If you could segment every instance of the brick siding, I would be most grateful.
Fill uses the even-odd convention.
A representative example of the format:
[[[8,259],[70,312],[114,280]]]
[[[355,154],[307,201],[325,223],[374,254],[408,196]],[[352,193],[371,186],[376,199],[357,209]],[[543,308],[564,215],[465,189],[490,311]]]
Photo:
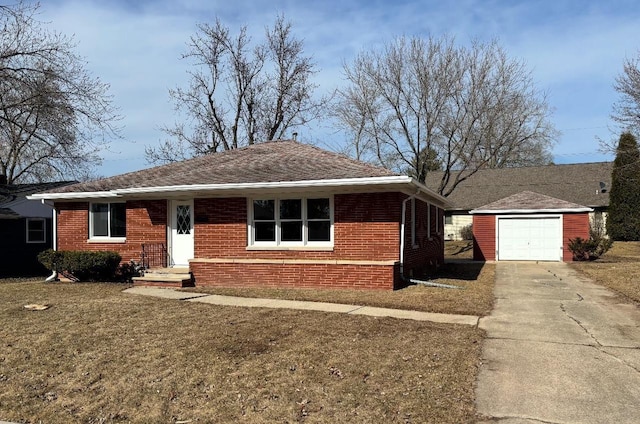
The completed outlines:
[[[590,226],[589,219],[589,213],[585,213],[563,214],[563,261],[568,262],[573,261],[573,253],[568,249],[569,240],[578,237],[585,239],[589,239],[589,230]]]
[[[474,260],[483,261],[491,261],[495,260],[496,244],[496,219],[495,215],[473,215],[473,239],[474,243],[473,248],[473,256]]]
[[[89,240],[89,202],[57,202],[55,206],[57,211],[58,231],[57,236],[58,250],[116,251],[121,255],[124,263],[130,260],[140,261],[141,253],[141,244],[146,243],[166,243],[167,200],[138,200],[126,202],[126,242],[98,242]]]
[[[398,268],[402,201],[407,197],[401,193],[335,194],[334,199],[334,245],[332,250],[267,250],[247,249],[247,198],[194,198],[194,260],[189,264],[197,285],[233,286],[312,287],[339,287],[381,289],[391,289],[401,286]],[[58,211],[58,245],[60,250],[115,250],[123,256],[123,261],[139,260],[141,243],[166,242],[167,200],[127,201],[127,230],[126,243],[103,243],[88,241],[88,202],[62,202],[55,204]],[[432,205],[431,238],[427,236],[427,207],[424,202],[416,201],[416,249],[411,244],[410,202],[407,202],[407,218],[405,230],[405,275],[417,276],[444,261],[442,210]]]

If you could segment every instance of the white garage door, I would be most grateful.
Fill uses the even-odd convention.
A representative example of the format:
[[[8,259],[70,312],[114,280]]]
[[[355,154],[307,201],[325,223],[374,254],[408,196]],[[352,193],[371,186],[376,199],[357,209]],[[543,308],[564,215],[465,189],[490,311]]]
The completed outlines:
[[[536,260],[557,261],[561,260],[562,240],[561,221],[559,217],[538,217],[534,218],[498,218],[498,260]]]

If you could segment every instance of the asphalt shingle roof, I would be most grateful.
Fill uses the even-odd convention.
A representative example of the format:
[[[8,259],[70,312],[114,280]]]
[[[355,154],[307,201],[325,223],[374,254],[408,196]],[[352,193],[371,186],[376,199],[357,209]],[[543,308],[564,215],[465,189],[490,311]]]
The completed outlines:
[[[29,195],[36,193],[54,189],[69,185],[74,183],[74,181],[61,181],[59,182],[36,183],[22,184],[16,184],[0,185],[0,207],[11,203],[19,198],[23,198]]]
[[[609,191],[611,184],[612,162],[599,162],[595,163],[568,164],[513,168],[491,169],[481,170],[458,185],[448,198],[456,206],[455,210],[471,210],[524,191],[529,191],[542,194],[576,204],[591,207],[607,207],[609,203]],[[427,175],[426,185],[435,191],[442,177],[442,172],[432,172]],[[604,182],[605,188],[604,193],[600,189],[600,182]]]
[[[513,210],[556,210],[579,209],[584,209],[584,206],[538,193],[528,191],[524,191],[482,206],[476,209],[481,210],[504,211]]]
[[[351,159],[345,156],[295,141],[271,141],[253,145],[248,147],[221,152],[94,181],[76,184],[51,190],[48,193],[83,192],[93,192],[142,187],[161,187],[208,184],[232,184],[335,179],[379,177],[399,175],[387,169]]]

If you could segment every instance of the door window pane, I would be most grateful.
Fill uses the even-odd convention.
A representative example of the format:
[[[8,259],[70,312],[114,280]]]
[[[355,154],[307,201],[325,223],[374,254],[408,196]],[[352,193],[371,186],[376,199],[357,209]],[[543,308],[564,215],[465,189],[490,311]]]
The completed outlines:
[[[191,233],[191,220],[190,205],[178,205],[176,209],[176,226],[177,234],[182,235],[187,235]]]

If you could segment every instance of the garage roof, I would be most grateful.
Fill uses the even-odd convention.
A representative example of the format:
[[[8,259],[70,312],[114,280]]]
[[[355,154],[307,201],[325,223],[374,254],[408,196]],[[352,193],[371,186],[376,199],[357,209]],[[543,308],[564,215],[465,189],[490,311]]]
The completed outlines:
[[[449,210],[471,210],[524,191],[530,191],[543,194],[594,208],[606,208],[609,204],[609,190],[611,186],[612,162],[599,162],[597,163],[563,164],[527,167],[490,169],[482,169],[460,183],[447,198],[457,207]],[[436,192],[444,173],[439,171],[429,173],[425,184]],[[455,180],[455,173],[450,179]]]
[[[591,208],[531,191],[523,191],[480,207],[471,211],[470,214],[486,214],[539,213],[550,212],[554,213],[571,212],[590,212],[594,210]]]

